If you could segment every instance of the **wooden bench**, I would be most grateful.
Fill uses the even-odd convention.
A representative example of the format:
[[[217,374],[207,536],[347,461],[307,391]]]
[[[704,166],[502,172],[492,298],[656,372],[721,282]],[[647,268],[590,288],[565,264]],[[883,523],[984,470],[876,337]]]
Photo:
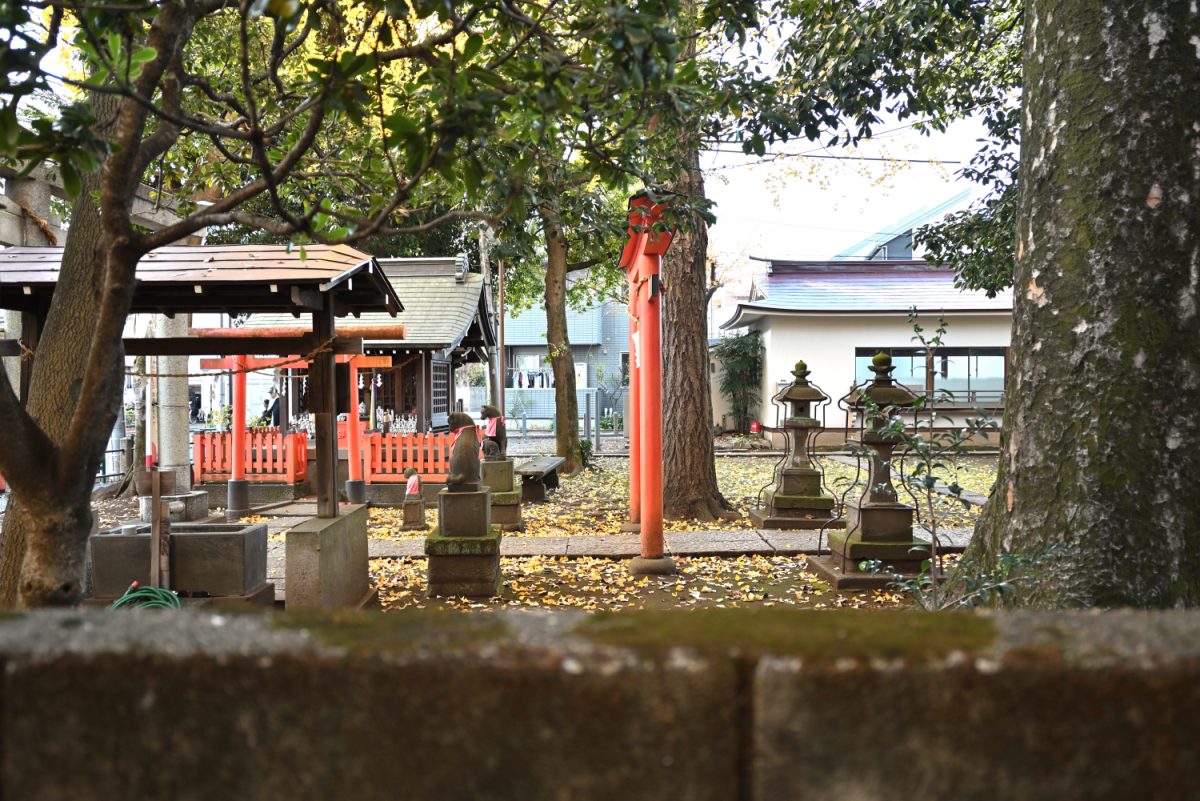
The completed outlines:
[[[545,502],[547,489],[557,489],[559,485],[557,470],[559,466],[565,462],[565,457],[538,457],[515,466],[514,472],[522,477],[521,490],[521,502],[526,503],[534,503]]]

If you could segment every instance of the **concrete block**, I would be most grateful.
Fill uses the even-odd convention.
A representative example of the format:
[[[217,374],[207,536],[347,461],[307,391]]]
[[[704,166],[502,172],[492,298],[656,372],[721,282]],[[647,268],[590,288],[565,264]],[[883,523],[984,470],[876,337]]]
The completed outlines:
[[[251,506],[260,506],[300,499],[312,494],[308,480],[295,484],[255,482],[248,482],[249,502]],[[208,493],[208,503],[210,509],[227,507],[226,485],[223,481],[219,483],[197,485],[199,489]]]
[[[853,532],[862,532],[862,539],[872,541],[904,540],[911,539],[914,511],[911,506],[898,503],[893,504],[865,503],[857,501],[848,502],[846,509],[847,530]]]
[[[199,523],[172,525],[170,535],[172,588],[185,595],[244,596],[257,590],[266,582],[267,528],[265,524],[244,525]],[[150,527],[144,524],[90,536],[92,592],[96,598],[116,598],[123,594],[132,582],[148,583],[150,559]]]
[[[166,496],[162,496],[161,500],[168,503],[169,507],[178,504],[182,504],[182,510],[169,512],[169,521],[175,523],[202,520],[209,516],[209,500],[207,491],[194,491],[189,493]],[[152,519],[152,496],[139,496],[139,517],[142,522],[150,523]]]
[[[499,526],[493,525],[489,534],[483,537],[445,536],[439,529],[430,534],[425,540],[424,550],[427,555],[450,556],[461,556],[494,555],[500,553],[500,544],[502,540],[502,531]]]
[[[491,509],[491,521],[493,525],[499,524],[506,531],[519,531],[524,529],[520,503],[499,506],[494,500]]]
[[[310,801],[350,798],[360,801],[533,801],[538,798],[583,801],[728,801],[738,797],[738,675],[731,661],[697,654],[648,654],[581,643],[548,616],[502,614],[471,617],[454,614],[343,615],[302,630],[287,614],[273,621],[206,614],[38,615],[17,632],[12,619],[0,624],[0,658],[8,665],[3,675],[3,798],[39,801],[278,799]]]
[[[407,530],[422,530],[427,528],[425,504],[424,499],[419,497],[411,500],[405,500],[403,503],[403,520],[402,529]]]
[[[761,660],[754,675],[753,739],[756,749],[751,797],[763,801],[913,798],[952,801],[1185,798],[1196,795],[1191,769],[1200,763],[1200,742],[1194,737],[1196,716],[1200,714],[1200,689],[1186,677],[1197,668],[1197,638],[1163,640],[1162,616],[1138,613],[1085,617],[1061,613],[1025,617],[1006,646],[976,656],[961,650],[957,658],[924,659],[922,638],[914,638],[909,656],[832,653],[812,659],[777,657]],[[1164,656],[1159,647],[1190,652],[1191,657]],[[1137,657],[1135,642],[1149,651]]]
[[[285,536],[286,605],[288,609],[356,607],[367,596],[369,589],[369,570],[367,532],[368,509],[366,505],[342,506],[340,516],[336,518],[312,518],[291,528]]]
[[[519,489],[506,492],[492,492],[492,505],[493,509],[498,506],[508,506],[520,504],[521,499]]]
[[[482,537],[490,534],[490,491],[483,489],[479,491],[452,493],[444,490],[438,493],[438,527],[442,536]]]
[[[781,494],[792,495],[805,495],[816,496],[822,494],[821,472],[811,468],[785,468],[781,471],[779,487]]]
[[[204,612],[104,614],[66,610],[11,614],[0,621],[0,739],[4,743],[0,795],[25,801],[167,798],[179,801],[222,799],[488,801],[662,801],[922,799],[928,801],[1189,799],[1196,796],[1193,767],[1200,764],[1200,617],[1194,612],[928,614],[851,610],[813,612],[762,608],[631,613],[594,617],[566,612],[426,613],[248,616]]]
[[[500,558],[498,553],[490,556],[429,556],[427,568],[427,596],[432,597],[444,596],[492,597],[499,594],[501,585],[501,577],[499,565]]]
[[[481,461],[481,478],[483,485],[488,487],[496,493],[503,492],[510,492],[514,490],[514,461],[510,459],[487,461]]]
[[[366,485],[366,492],[367,502],[372,506],[400,507],[404,504],[406,493],[406,485],[402,483],[374,483]]]

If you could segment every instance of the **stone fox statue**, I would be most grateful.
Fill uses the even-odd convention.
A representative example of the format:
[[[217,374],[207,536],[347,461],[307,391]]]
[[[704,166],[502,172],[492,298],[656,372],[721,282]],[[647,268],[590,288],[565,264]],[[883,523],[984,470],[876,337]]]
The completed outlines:
[[[455,412],[449,415],[448,421],[451,432],[456,434],[451,451],[449,473],[447,477],[446,488],[449,492],[478,492],[481,487],[481,474],[479,454],[480,447],[473,419],[467,413]]]
[[[481,416],[486,419],[485,428],[485,439],[495,442],[498,447],[499,460],[506,458],[507,448],[506,422],[499,409],[492,405],[482,405],[481,410]]]

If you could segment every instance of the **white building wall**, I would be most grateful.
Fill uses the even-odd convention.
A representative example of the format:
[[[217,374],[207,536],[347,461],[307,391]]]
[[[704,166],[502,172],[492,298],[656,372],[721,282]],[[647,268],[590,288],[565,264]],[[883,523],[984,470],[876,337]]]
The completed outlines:
[[[905,313],[881,315],[775,315],[762,318],[756,325],[762,330],[765,349],[763,392],[760,417],[768,426],[776,426],[777,411],[771,400],[780,382],[792,380],[791,372],[797,359],[806,361],[811,372],[809,378],[833,399],[826,412],[826,427],[841,427],[845,419],[836,406],[837,399],[846,394],[855,382],[855,348],[880,347],[920,347]],[[1011,337],[1011,315],[1005,314],[946,314],[948,330],[943,342],[944,347],[966,347],[975,346],[1008,347]],[[919,321],[929,336],[937,326],[937,316],[922,316]]]

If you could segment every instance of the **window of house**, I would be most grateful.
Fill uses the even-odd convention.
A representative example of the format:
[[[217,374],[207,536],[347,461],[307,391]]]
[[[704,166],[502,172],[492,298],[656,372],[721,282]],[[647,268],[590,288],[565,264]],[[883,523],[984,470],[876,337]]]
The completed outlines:
[[[520,371],[534,372],[543,369],[542,364],[542,357],[537,354],[521,354],[516,357],[516,369]]]
[[[1003,404],[1005,372],[1005,347],[940,348],[931,357],[923,348],[885,348],[857,348],[855,358],[855,379],[858,384],[874,378],[869,369],[875,353],[882,351],[892,354],[894,367],[893,378],[915,392],[935,396],[941,405],[971,405],[998,406]]]
[[[447,414],[450,410],[449,396],[450,376],[450,363],[446,361],[432,360],[431,365],[431,414]]]

